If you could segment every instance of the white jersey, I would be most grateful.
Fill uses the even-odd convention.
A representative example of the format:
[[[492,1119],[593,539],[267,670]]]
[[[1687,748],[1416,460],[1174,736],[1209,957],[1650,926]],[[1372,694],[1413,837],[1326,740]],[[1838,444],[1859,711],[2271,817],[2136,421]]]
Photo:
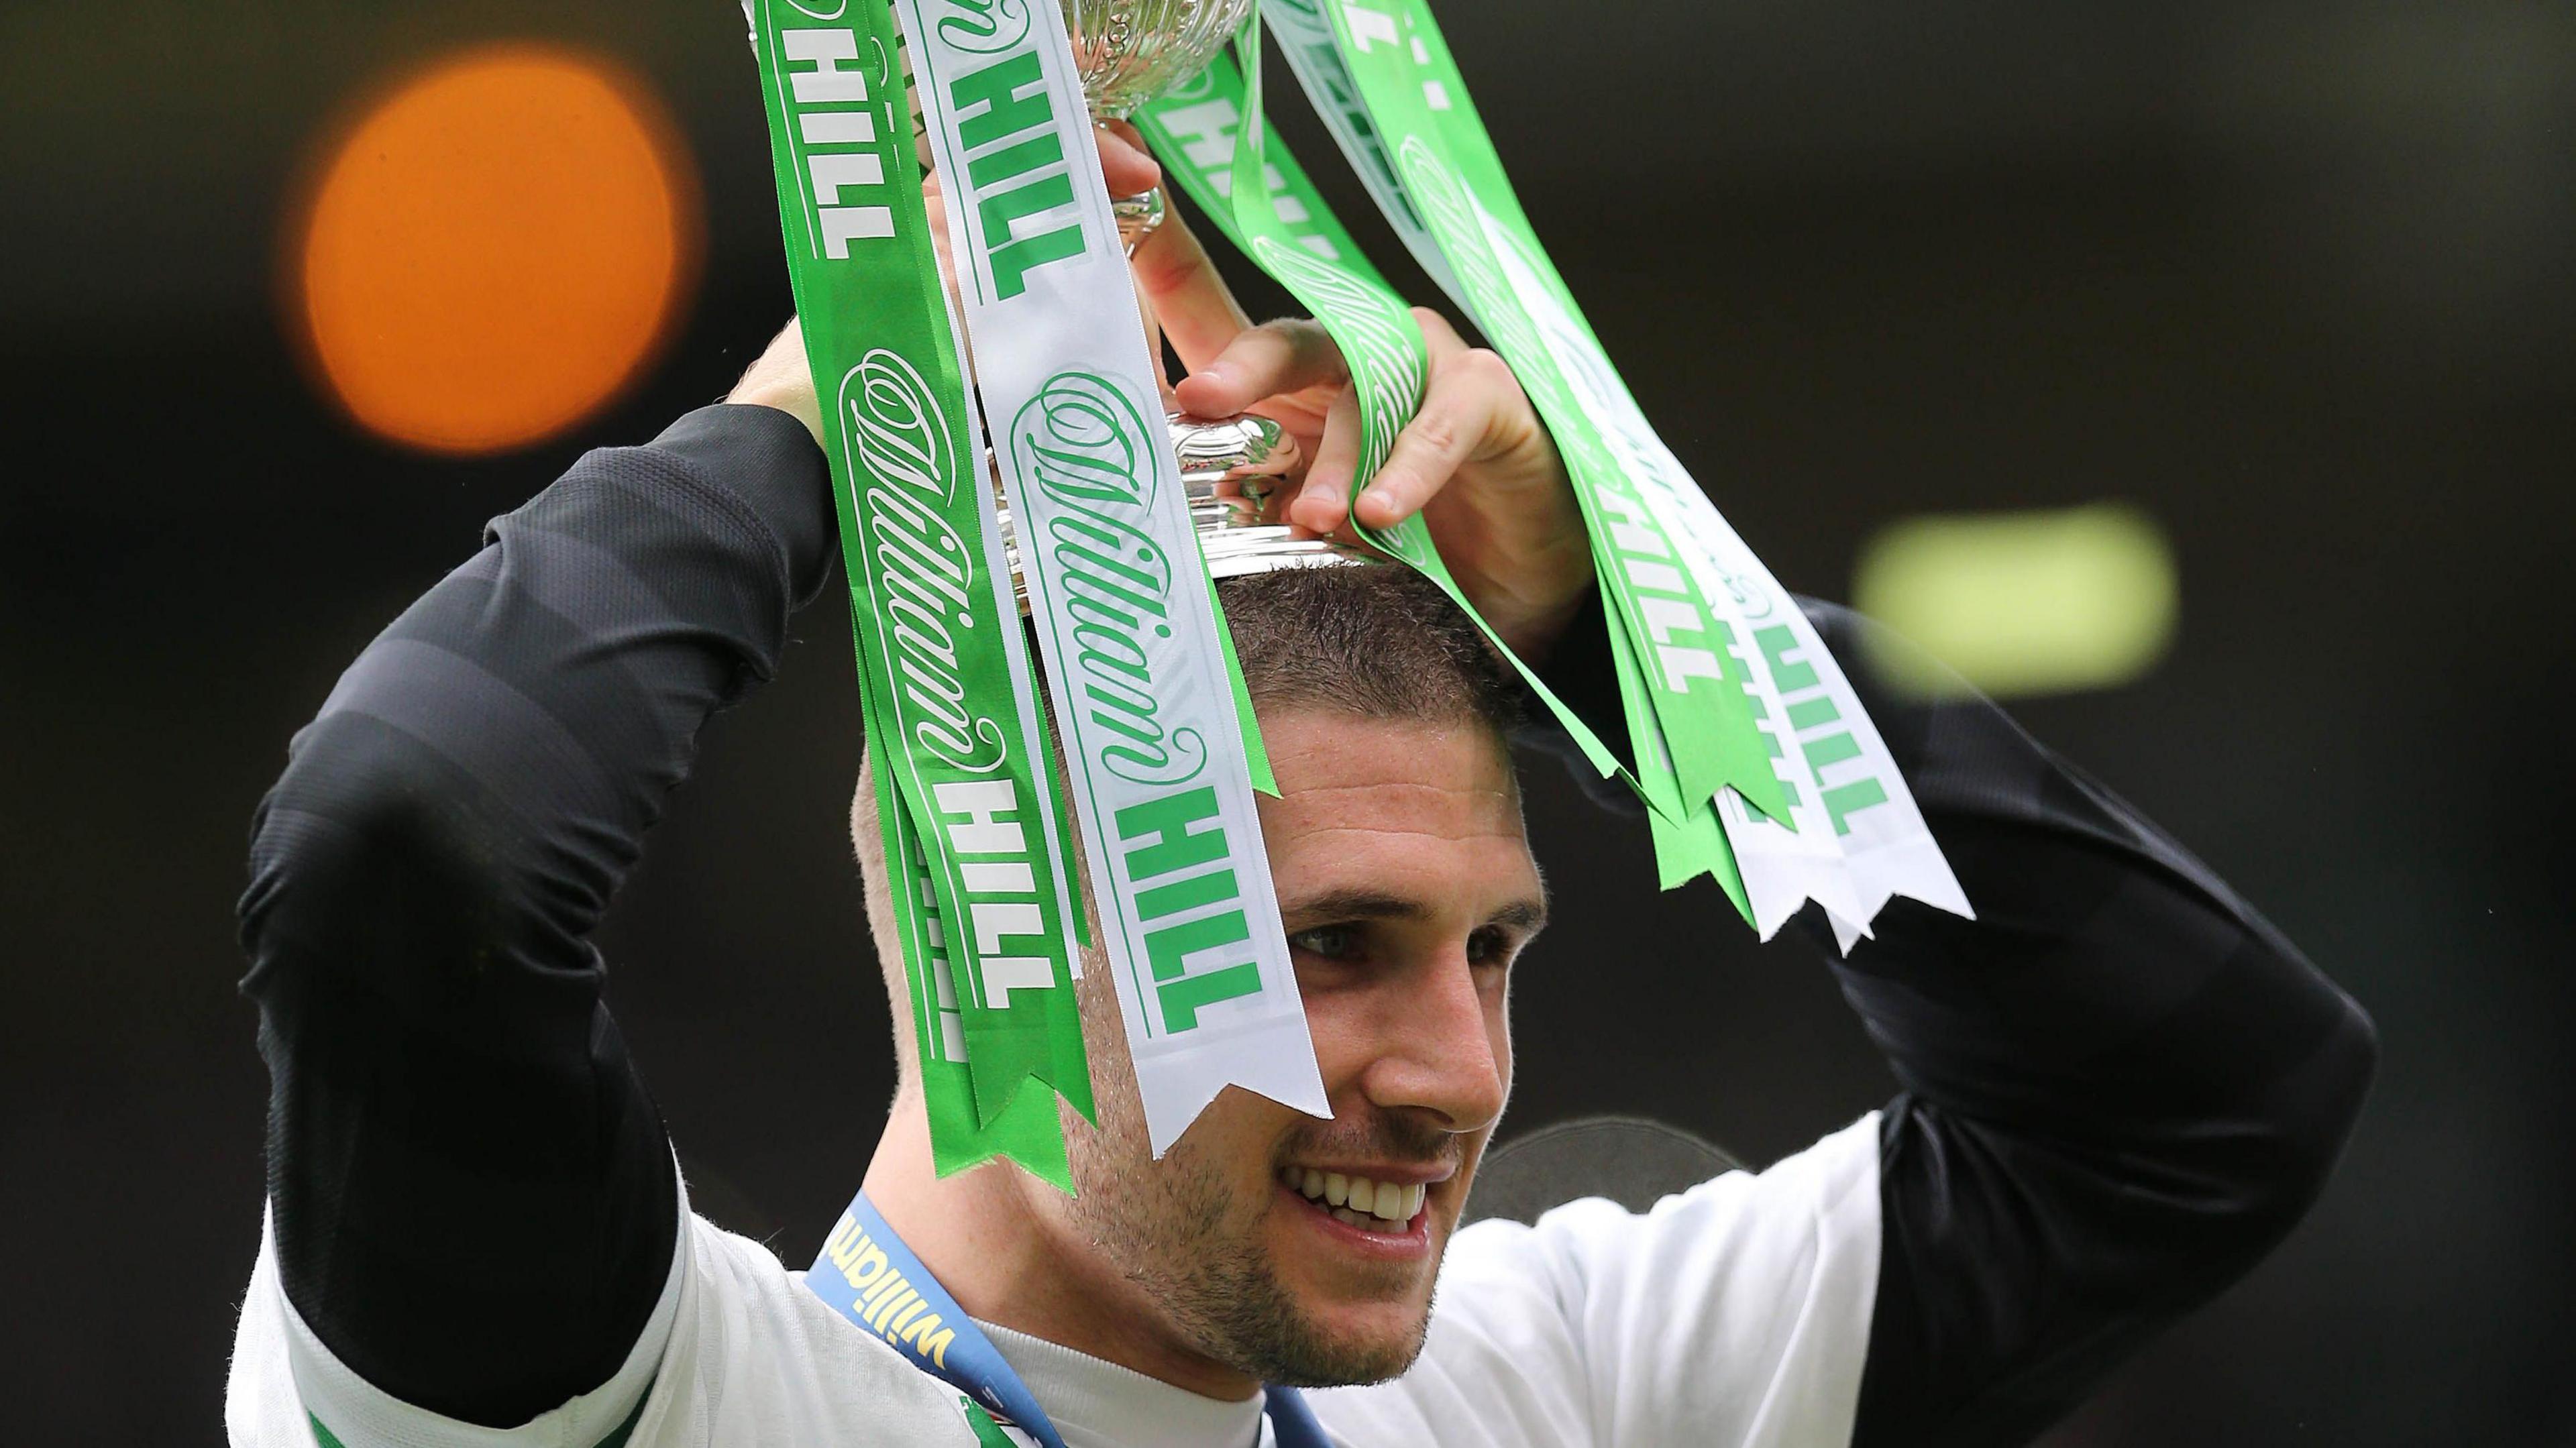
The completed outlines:
[[[1404,1375],[1385,1384],[1308,1392],[1306,1399],[1340,1448],[1557,1448],[1683,1444],[1709,1448],[1830,1448],[1850,1440],[1879,1266],[1878,1120],[1875,1113],[1760,1174],[1728,1173],[1635,1215],[1597,1198],[1551,1210],[1534,1226],[1491,1220],[1460,1230],[1446,1251],[1425,1351]],[[842,1445],[976,1445],[959,1393],[831,1310],[766,1248],[687,1212],[669,1279],[645,1330],[619,1372],[600,1388],[513,1429],[469,1426],[399,1402],[356,1377],[312,1334],[285,1298],[266,1235],[242,1313],[228,1390],[227,1425],[233,1448],[832,1448]],[[1091,1386],[1112,1385],[1057,1422],[1072,1448],[1172,1436],[1117,1428],[1117,1383],[1133,1380],[1129,1411],[1207,1423],[1205,1448],[1249,1448],[1270,1438],[1251,1407],[1195,1400],[1102,1363]],[[1048,1374],[1022,1367],[1033,1393],[1053,1412]]]

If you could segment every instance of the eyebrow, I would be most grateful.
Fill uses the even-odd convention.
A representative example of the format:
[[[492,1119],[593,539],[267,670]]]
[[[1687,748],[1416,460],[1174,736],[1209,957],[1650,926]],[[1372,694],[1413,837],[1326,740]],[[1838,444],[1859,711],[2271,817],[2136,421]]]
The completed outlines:
[[[1430,916],[1430,908],[1419,900],[1362,887],[1329,891],[1295,901],[1283,912],[1284,917],[1344,921],[1375,920],[1418,921]],[[1484,923],[1489,926],[1503,926],[1534,933],[1544,925],[1549,912],[1543,898],[1524,898],[1510,902],[1497,910]]]

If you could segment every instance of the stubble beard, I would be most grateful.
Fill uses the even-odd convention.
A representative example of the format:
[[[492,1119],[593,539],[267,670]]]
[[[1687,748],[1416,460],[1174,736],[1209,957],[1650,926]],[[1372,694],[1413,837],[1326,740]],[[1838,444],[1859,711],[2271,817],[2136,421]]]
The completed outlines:
[[[1428,1310],[1399,1338],[1336,1335],[1306,1311],[1277,1276],[1261,1235],[1262,1220],[1272,1206],[1267,1181],[1248,1204],[1220,1168],[1183,1138],[1158,1162],[1151,1160],[1142,1121],[1131,1100],[1102,1097],[1098,1131],[1070,1153],[1077,1194],[1069,1204],[1072,1219],[1096,1253],[1139,1289],[1196,1352],[1264,1382],[1297,1387],[1329,1387],[1385,1381],[1403,1372],[1419,1354],[1428,1331]]]

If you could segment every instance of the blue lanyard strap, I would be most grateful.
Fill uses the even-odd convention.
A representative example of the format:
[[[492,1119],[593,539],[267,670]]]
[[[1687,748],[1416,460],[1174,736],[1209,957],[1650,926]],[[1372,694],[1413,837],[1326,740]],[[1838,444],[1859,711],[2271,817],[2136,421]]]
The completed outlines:
[[[891,1345],[921,1369],[965,1392],[1003,1423],[1035,1438],[1045,1448],[1065,1448],[1063,1441],[1014,1369],[884,1220],[862,1192],[854,1198],[805,1277],[806,1286],[841,1316]],[[1319,1423],[1295,1389],[1272,1385],[1265,1390],[1265,1410],[1279,1448],[1330,1448]]]

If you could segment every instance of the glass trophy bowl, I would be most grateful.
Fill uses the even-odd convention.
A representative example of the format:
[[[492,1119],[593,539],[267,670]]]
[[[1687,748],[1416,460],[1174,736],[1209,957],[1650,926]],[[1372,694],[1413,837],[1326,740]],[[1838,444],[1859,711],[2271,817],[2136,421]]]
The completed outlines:
[[[1225,46],[1251,10],[1254,0],[1060,0],[1091,112],[1097,119],[1122,119],[1203,68]]]
[[[1293,529],[1272,521],[1287,479],[1300,461],[1298,445],[1271,420],[1249,415],[1204,420],[1173,411],[1166,419],[1191,514],[1214,577],[1367,561],[1367,554],[1333,541],[1298,537]],[[1229,42],[1253,8],[1254,0],[1059,0],[1088,109],[1095,120],[1120,120],[1202,70]],[[1158,189],[1112,200],[1121,240],[1130,256],[1165,219],[1165,199]],[[1018,564],[1016,531],[1006,502],[999,517],[1022,611],[1029,607]],[[998,494],[999,469],[991,471]]]

